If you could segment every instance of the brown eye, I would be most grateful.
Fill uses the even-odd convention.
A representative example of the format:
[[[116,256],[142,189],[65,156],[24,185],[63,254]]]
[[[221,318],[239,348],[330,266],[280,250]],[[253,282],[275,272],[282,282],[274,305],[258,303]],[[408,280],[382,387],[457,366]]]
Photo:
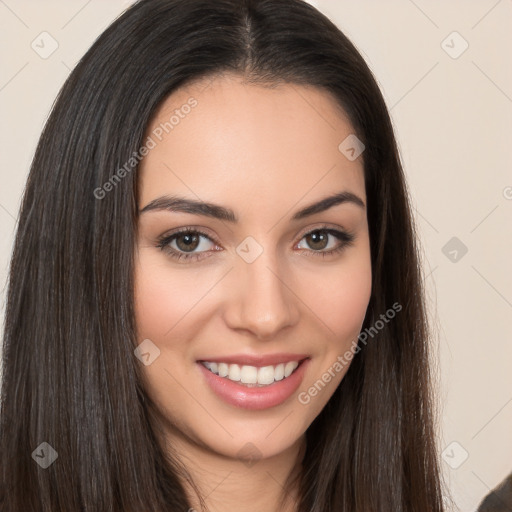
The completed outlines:
[[[353,244],[355,237],[353,234],[343,231],[337,230],[330,228],[321,228],[312,231],[304,235],[302,239],[306,241],[307,247],[298,247],[302,249],[309,249],[304,252],[316,255],[320,255],[324,257],[330,255],[340,252],[347,247]],[[328,248],[330,244],[330,237],[338,240],[338,244]]]
[[[180,234],[177,236],[175,236],[176,244],[179,249],[185,251],[191,251],[195,250],[198,246],[200,237],[195,234],[184,233],[186,234]]]
[[[323,250],[327,246],[328,242],[329,235],[326,230],[318,230],[310,233],[305,237],[310,248],[317,250]]]
[[[207,234],[195,229],[186,228],[176,232],[162,237],[158,240],[157,247],[166,252],[174,259],[185,259],[198,260],[211,255],[212,250],[211,246],[215,247],[215,243]]]

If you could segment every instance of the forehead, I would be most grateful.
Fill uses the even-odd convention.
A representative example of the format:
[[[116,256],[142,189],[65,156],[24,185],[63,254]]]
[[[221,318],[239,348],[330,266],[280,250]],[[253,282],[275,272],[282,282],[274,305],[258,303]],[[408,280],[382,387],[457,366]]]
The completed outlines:
[[[347,116],[329,92],[312,87],[286,83],[270,86],[247,84],[241,76],[228,74],[206,81],[197,82],[176,90],[162,103],[148,126],[146,136],[151,138],[154,146],[143,159],[139,168],[141,187],[141,203],[152,199],[157,195],[173,192],[212,198],[221,193],[244,198],[253,197],[296,201],[318,188],[318,193],[346,188],[365,199],[362,157],[351,161],[339,150],[339,144],[355,132]]]

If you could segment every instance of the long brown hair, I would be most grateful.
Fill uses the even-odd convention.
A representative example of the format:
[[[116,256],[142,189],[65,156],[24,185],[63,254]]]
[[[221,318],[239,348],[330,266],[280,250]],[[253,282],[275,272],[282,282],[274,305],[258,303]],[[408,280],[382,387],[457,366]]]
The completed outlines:
[[[184,471],[164,453],[151,426],[139,360],[134,356],[133,255],[137,222],[137,165],[112,179],[142,145],[147,124],[164,98],[184,84],[228,71],[242,74],[249,83],[288,83],[313,86],[332,94],[349,117],[358,137],[365,144],[364,163],[372,262],[372,293],[363,328],[370,329],[394,302],[402,306],[400,313],[361,348],[335,393],[307,431],[298,507],[299,512],[441,512],[443,508],[435,438],[429,357],[429,338],[417,244],[406,186],[390,119],[381,92],[363,58],[342,32],[314,7],[300,0],[140,0],[105,30],[71,73],[59,95],[38,144],[23,197],[9,277],[4,337],[0,443],[0,502],[3,511],[94,512],[187,511],[190,506],[181,480]],[[35,463],[33,453],[44,441],[54,448],[59,458],[46,469]],[[104,196],[98,192],[110,180],[110,192]]]

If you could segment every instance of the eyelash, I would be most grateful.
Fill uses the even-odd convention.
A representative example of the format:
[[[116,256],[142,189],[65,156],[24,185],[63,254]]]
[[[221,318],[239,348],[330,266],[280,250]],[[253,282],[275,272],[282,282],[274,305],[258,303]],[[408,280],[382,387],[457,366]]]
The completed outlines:
[[[209,235],[196,228],[187,228],[189,227],[178,230],[170,235],[164,235],[157,240],[157,247],[168,254],[173,258],[177,260],[183,259],[190,261],[199,261],[209,256],[203,256],[207,251],[196,253],[189,253],[181,252],[169,247],[169,244],[180,235],[187,234],[194,234],[202,236],[206,238],[217,245],[221,245]],[[327,251],[321,251],[309,250],[310,255],[324,257],[339,253],[347,247],[352,245],[356,237],[349,232],[337,230],[326,226],[322,226],[305,233],[300,240],[311,234],[318,232],[323,232],[336,238],[342,243],[337,247]]]

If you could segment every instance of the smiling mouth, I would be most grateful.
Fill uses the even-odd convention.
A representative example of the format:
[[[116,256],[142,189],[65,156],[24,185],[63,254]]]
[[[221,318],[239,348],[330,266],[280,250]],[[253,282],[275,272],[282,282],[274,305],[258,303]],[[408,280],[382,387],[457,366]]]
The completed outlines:
[[[278,364],[258,367],[249,365],[241,365],[233,363],[198,361],[211,372],[218,376],[235,382],[246,387],[266,387],[280,381],[285,380],[300,366],[305,359],[298,361],[290,361]]]

